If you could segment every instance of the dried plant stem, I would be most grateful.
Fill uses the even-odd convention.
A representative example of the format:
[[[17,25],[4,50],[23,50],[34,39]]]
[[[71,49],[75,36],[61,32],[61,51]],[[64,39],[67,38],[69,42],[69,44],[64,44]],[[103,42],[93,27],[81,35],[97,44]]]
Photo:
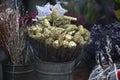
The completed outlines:
[[[109,63],[111,66],[113,62],[110,54],[111,50],[111,45],[110,40],[108,35],[106,39],[107,44],[106,47],[105,46],[107,56],[108,56]]]
[[[8,53],[9,53],[11,60],[12,63],[15,64],[20,64],[21,62],[21,56],[25,47],[25,46],[24,32],[23,31],[24,27],[20,27],[19,24],[19,14],[18,10],[10,8],[8,5],[3,5],[3,10],[0,6],[1,10],[0,15],[0,29],[3,29],[1,30],[0,31],[1,36],[2,34],[0,41],[1,44],[2,42],[3,47],[6,48]],[[1,31],[4,30],[4,32]]]

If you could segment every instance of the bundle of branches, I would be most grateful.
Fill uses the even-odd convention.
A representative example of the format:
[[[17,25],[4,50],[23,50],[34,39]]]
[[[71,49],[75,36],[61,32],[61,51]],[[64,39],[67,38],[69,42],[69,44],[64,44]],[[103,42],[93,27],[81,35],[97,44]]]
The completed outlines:
[[[11,62],[11,63],[16,64],[21,64],[21,63],[23,59],[21,59],[22,57],[23,51],[25,47],[25,42],[23,28],[24,30],[24,27],[20,27],[19,24],[19,13],[17,8],[11,8],[7,3],[3,3],[0,7],[0,42],[2,49],[3,47],[5,51],[6,49],[6,53],[7,51],[10,56]]]

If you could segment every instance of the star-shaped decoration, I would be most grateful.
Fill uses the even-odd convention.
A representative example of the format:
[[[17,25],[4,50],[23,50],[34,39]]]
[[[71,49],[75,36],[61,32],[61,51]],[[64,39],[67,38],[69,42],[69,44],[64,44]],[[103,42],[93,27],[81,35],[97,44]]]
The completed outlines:
[[[49,3],[48,2],[45,6],[41,6],[37,5],[36,6],[38,13],[39,14],[35,17],[38,18],[45,16],[50,16],[52,14],[53,10],[57,8],[58,10],[58,15],[60,16],[64,15],[67,11],[66,9],[62,8],[63,7],[59,4],[61,3],[58,3],[55,5],[54,6]]]
[[[49,2],[43,7],[48,8],[52,11],[53,5],[52,6]]]
[[[50,7],[46,7],[42,6],[44,7],[36,5],[37,11],[38,11],[38,15],[35,17],[39,17],[48,16],[53,12],[48,8]]]
[[[59,16],[65,15],[64,14],[68,11],[66,9],[62,8],[63,7],[59,4],[61,3],[57,3],[54,7],[53,5],[53,9],[57,8],[59,12]]]

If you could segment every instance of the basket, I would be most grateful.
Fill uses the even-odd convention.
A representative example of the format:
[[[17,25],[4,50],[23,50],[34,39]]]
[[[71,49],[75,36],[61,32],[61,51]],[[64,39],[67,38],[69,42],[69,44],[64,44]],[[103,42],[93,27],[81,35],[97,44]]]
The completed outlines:
[[[81,49],[83,49],[79,46],[78,46],[75,48],[67,48],[59,47],[61,48],[56,48],[50,45],[44,44],[46,43],[38,42],[38,41],[34,39],[29,37],[29,42],[32,47],[33,50],[40,59],[44,61],[57,62],[63,62],[72,61],[76,59],[78,55],[79,56],[81,53]]]
[[[3,79],[6,80],[33,80],[36,78],[32,75],[34,75],[34,69],[33,64],[27,65],[17,65],[19,66],[15,65],[16,66],[13,65],[3,64]]]
[[[73,80],[73,76],[72,71],[73,71],[75,67],[74,68],[75,64],[75,59],[74,61],[64,62],[59,63],[55,62],[48,62],[40,60],[36,60],[35,68],[36,74],[36,76],[37,80]]]

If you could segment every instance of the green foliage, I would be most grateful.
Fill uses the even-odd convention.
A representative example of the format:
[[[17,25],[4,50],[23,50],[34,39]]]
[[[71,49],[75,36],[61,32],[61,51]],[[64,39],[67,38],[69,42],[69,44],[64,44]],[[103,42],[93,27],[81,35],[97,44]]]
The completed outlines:
[[[120,9],[116,10],[115,9],[115,14],[117,19],[120,20]]]
[[[120,0],[115,0],[115,3],[120,4]]]
[[[77,2],[76,2],[72,0],[68,1],[68,4],[66,5],[62,5],[64,8],[68,10],[68,13],[73,13],[71,14],[78,16],[76,17],[81,16],[85,17],[85,19],[87,23],[91,23],[95,21],[97,18],[99,13],[95,8],[96,4],[95,0],[80,0]]]
[[[91,2],[87,1],[84,5],[83,9],[81,11],[81,16],[82,14],[85,18],[87,22],[87,23],[91,23],[95,21],[97,16],[97,11],[95,10],[95,6],[93,2]]]
[[[62,6],[69,11],[67,12],[70,13],[71,13],[77,16],[80,16],[80,10],[79,5],[76,5],[78,4],[74,2],[76,1],[71,0],[67,2],[69,3],[67,4],[62,3]]]

